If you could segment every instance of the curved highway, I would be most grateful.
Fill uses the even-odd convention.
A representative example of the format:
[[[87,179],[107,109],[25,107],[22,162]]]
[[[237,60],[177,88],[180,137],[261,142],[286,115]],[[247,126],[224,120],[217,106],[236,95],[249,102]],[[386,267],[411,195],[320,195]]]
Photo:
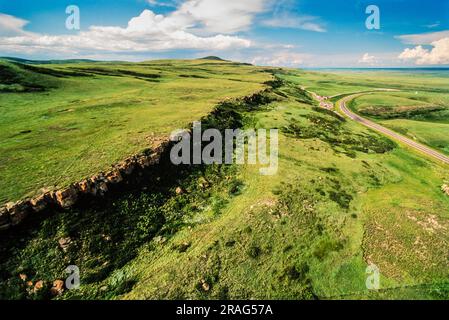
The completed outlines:
[[[363,125],[387,136],[405,144],[414,149],[446,164],[449,164],[449,157],[441,153],[422,144],[418,143],[413,140],[399,134],[378,124],[377,124],[358,115],[351,111],[345,104],[354,99],[364,94],[356,94],[344,98],[337,102],[337,108],[348,117],[357,122]]]

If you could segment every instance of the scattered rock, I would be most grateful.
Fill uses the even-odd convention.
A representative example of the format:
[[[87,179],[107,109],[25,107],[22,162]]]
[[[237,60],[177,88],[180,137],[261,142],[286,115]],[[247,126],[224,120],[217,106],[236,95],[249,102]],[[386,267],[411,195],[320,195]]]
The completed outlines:
[[[51,289],[50,288],[50,292],[53,296],[57,296],[62,294],[64,290],[64,281],[60,280],[55,280]]]
[[[58,240],[59,247],[66,253],[72,243],[72,239],[69,237],[65,237],[67,238],[62,238]]]
[[[185,243],[180,244],[177,248],[180,253],[184,253],[190,248],[191,244],[192,243],[187,242],[183,242]]]
[[[203,177],[200,177],[198,180],[198,186],[203,189],[205,189],[209,187],[210,185],[208,181]]]
[[[204,291],[208,292],[210,290],[210,286],[203,278],[201,281],[201,285]]]
[[[167,238],[161,236],[157,236],[152,240],[157,244],[163,244],[167,242]]]
[[[41,279],[39,282],[38,280],[34,286],[33,292],[36,293],[40,291],[44,287],[44,283]]]

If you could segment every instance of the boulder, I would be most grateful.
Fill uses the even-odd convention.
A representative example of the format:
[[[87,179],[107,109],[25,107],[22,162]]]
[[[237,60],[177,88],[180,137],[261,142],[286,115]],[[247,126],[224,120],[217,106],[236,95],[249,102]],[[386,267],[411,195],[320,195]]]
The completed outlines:
[[[66,253],[72,243],[72,239],[69,237],[65,237],[67,238],[62,238],[58,240],[59,247]]]
[[[39,282],[38,280],[34,286],[33,292],[36,293],[43,289],[44,285],[44,283],[41,279]]]
[[[60,207],[65,208],[69,208],[75,204],[78,198],[77,188],[73,185],[65,189],[55,192],[54,197],[55,195],[55,200]]]
[[[51,289],[50,290],[51,295],[53,296],[57,296],[62,294],[64,290],[64,281],[62,280],[55,280]]]

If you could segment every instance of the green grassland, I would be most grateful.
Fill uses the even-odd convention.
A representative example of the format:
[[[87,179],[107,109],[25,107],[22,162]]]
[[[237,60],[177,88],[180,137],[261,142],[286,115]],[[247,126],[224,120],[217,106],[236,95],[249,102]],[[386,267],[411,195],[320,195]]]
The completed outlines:
[[[224,99],[247,95],[264,88],[263,83],[272,78],[260,68],[218,60],[171,61],[172,60],[137,63],[107,63],[81,62],[34,65],[22,64],[11,61],[0,61],[0,204],[34,195],[41,189],[60,188],[106,169],[111,165],[149,147],[153,138],[165,137],[173,130],[186,127],[193,121],[209,113],[218,102]]]
[[[57,299],[397,299],[449,299],[449,293],[449,197],[441,192],[440,186],[449,179],[448,167],[425,158],[357,124],[328,111],[317,108],[310,96],[301,86],[322,94],[355,92],[369,87],[347,84],[320,87],[315,81],[328,78],[318,73],[289,70],[271,70],[281,81],[272,82],[271,92],[257,105],[235,101],[217,105],[216,111],[203,119],[203,123],[218,128],[280,128],[279,172],[272,176],[259,175],[259,166],[208,166],[176,167],[164,162],[150,174],[147,184],[111,197],[89,206],[64,211],[45,218],[34,217],[33,228],[26,226],[0,236],[0,298],[48,299],[52,281],[65,278],[64,269],[69,264],[79,265],[81,272],[81,289],[67,290]],[[366,289],[366,266],[376,264],[381,272],[381,290],[372,291]],[[28,282],[44,281],[44,289],[34,292],[18,277],[25,274]],[[255,78],[249,83],[257,88],[270,75],[250,72]],[[374,78],[357,75],[359,83],[372,83]],[[70,239],[64,249],[57,243],[62,239]],[[424,82],[412,78],[413,85],[424,87]],[[372,87],[386,86],[382,79]]]
[[[297,101],[296,97],[289,96],[287,100],[271,104],[268,111],[258,112],[253,118],[258,127],[284,127],[280,145],[280,170],[277,175],[268,178],[259,176],[255,167],[247,167],[241,170],[239,177],[246,187],[240,196],[232,198],[218,219],[184,230],[169,240],[167,244],[158,244],[149,251],[142,250],[138,258],[124,269],[125,274],[135,276],[139,281],[124,298],[204,298],[292,299],[391,298],[447,298],[448,290],[447,248],[449,237],[447,233],[449,200],[438,189],[448,170],[387,142],[377,135],[354,124]],[[367,291],[365,284],[367,263],[374,263],[381,269],[383,290],[376,292]],[[189,243],[189,249],[182,253],[172,248],[184,243]],[[206,292],[201,284],[206,281],[212,288]]]
[[[447,72],[423,73],[393,72],[378,71],[360,72],[352,72],[345,70],[331,72],[299,71],[294,70],[283,76],[293,82],[297,83],[311,91],[316,92],[325,96],[335,96],[363,91],[372,91],[373,89],[384,88],[409,91],[413,93],[423,91],[433,93],[438,93],[447,94],[448,90],[448,77]]]

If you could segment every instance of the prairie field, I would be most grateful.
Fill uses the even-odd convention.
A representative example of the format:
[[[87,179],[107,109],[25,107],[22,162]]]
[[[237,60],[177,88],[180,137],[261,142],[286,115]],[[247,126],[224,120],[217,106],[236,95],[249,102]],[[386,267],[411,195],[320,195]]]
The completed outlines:
[[[152,138],[166,137],[174,130],[187,128],[190,123],[208,114],[219,101],[247,95],[263,88],[263,83],[271,79],[269,75],[254,67],[211,60],[181,61],[161,61],[138,63],[84,63],[28,65],[0,60],[1,75],[0,88],[0,177],[0,204],[35,195],[41,189],[49,190],[61,188],[102,171],[114,164],[151,146]]]

